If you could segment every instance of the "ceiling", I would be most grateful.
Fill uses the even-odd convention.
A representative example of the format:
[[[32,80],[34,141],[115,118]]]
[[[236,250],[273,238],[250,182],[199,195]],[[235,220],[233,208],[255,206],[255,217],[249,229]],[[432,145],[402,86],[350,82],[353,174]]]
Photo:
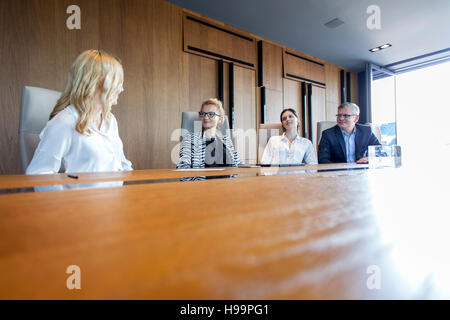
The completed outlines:
[[[168,0],[171,2],[185,8],[278,43],[354,71],[363,71],[367,62],[392,68],[392,64],[408,59],[439,51],[446,56],[450,56],[450,0],[253,0]],[[370,30],[367,26],[367,20],[373,16],[373,12],[367,13],[367,8],[372,5],[377,5],[380,10],[380,29]],[[344,24],[332,29],[323,25],[335,18],[342,20]],[[373,53],[368,50],[376,47],[389,42],[392,47]]]

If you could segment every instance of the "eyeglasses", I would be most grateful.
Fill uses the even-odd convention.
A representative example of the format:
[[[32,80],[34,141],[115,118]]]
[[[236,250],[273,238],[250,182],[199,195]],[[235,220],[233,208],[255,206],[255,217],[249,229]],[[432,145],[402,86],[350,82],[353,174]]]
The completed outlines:
[[[199,112],[199,117],[203,118],[204,117],[208,117],[210,119],[214,117],[215,116],[219,116],[221,115],[214,112]]]
[[[343,117],[347,119],[353,116],[356,116],[356,114],[336,114],[337,119],[338,118]]]

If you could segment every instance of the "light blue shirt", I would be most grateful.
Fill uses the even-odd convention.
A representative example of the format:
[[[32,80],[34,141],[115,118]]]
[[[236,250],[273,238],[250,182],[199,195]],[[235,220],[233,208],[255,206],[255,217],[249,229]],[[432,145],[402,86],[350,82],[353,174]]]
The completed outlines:
[[[344,130],[341,129],[342,134],[344,139],[346,151],[346,162],[349,163],[353,163],[356,161],[355,156],[355,133],[356,131],[354,127],[352,134],[348,135]]]

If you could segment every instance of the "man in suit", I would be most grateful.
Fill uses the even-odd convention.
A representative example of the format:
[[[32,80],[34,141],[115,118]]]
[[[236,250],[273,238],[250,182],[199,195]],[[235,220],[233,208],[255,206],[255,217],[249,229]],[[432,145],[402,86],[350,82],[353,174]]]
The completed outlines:
[[[380,145],[379,141],[372,131],[370,126],[358,124],[360,109],[355,103],[343,103],[338,107],[337,120],[337,125],[333,127],[323,131],[319,145],[318,158],[318,163],[368,163],[367,153],[369,145]]]

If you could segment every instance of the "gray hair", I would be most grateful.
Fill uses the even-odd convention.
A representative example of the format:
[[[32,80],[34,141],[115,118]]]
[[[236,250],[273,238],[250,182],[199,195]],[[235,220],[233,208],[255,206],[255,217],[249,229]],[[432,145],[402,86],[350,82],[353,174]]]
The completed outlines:
[[[360,113],[360,110],[358,106],[358,105],[349,102],[345,102],[338,106],[338,110],[341,109],[345,108],[350,107],[353,109],[353,113],[357,115],[361,114]]]

